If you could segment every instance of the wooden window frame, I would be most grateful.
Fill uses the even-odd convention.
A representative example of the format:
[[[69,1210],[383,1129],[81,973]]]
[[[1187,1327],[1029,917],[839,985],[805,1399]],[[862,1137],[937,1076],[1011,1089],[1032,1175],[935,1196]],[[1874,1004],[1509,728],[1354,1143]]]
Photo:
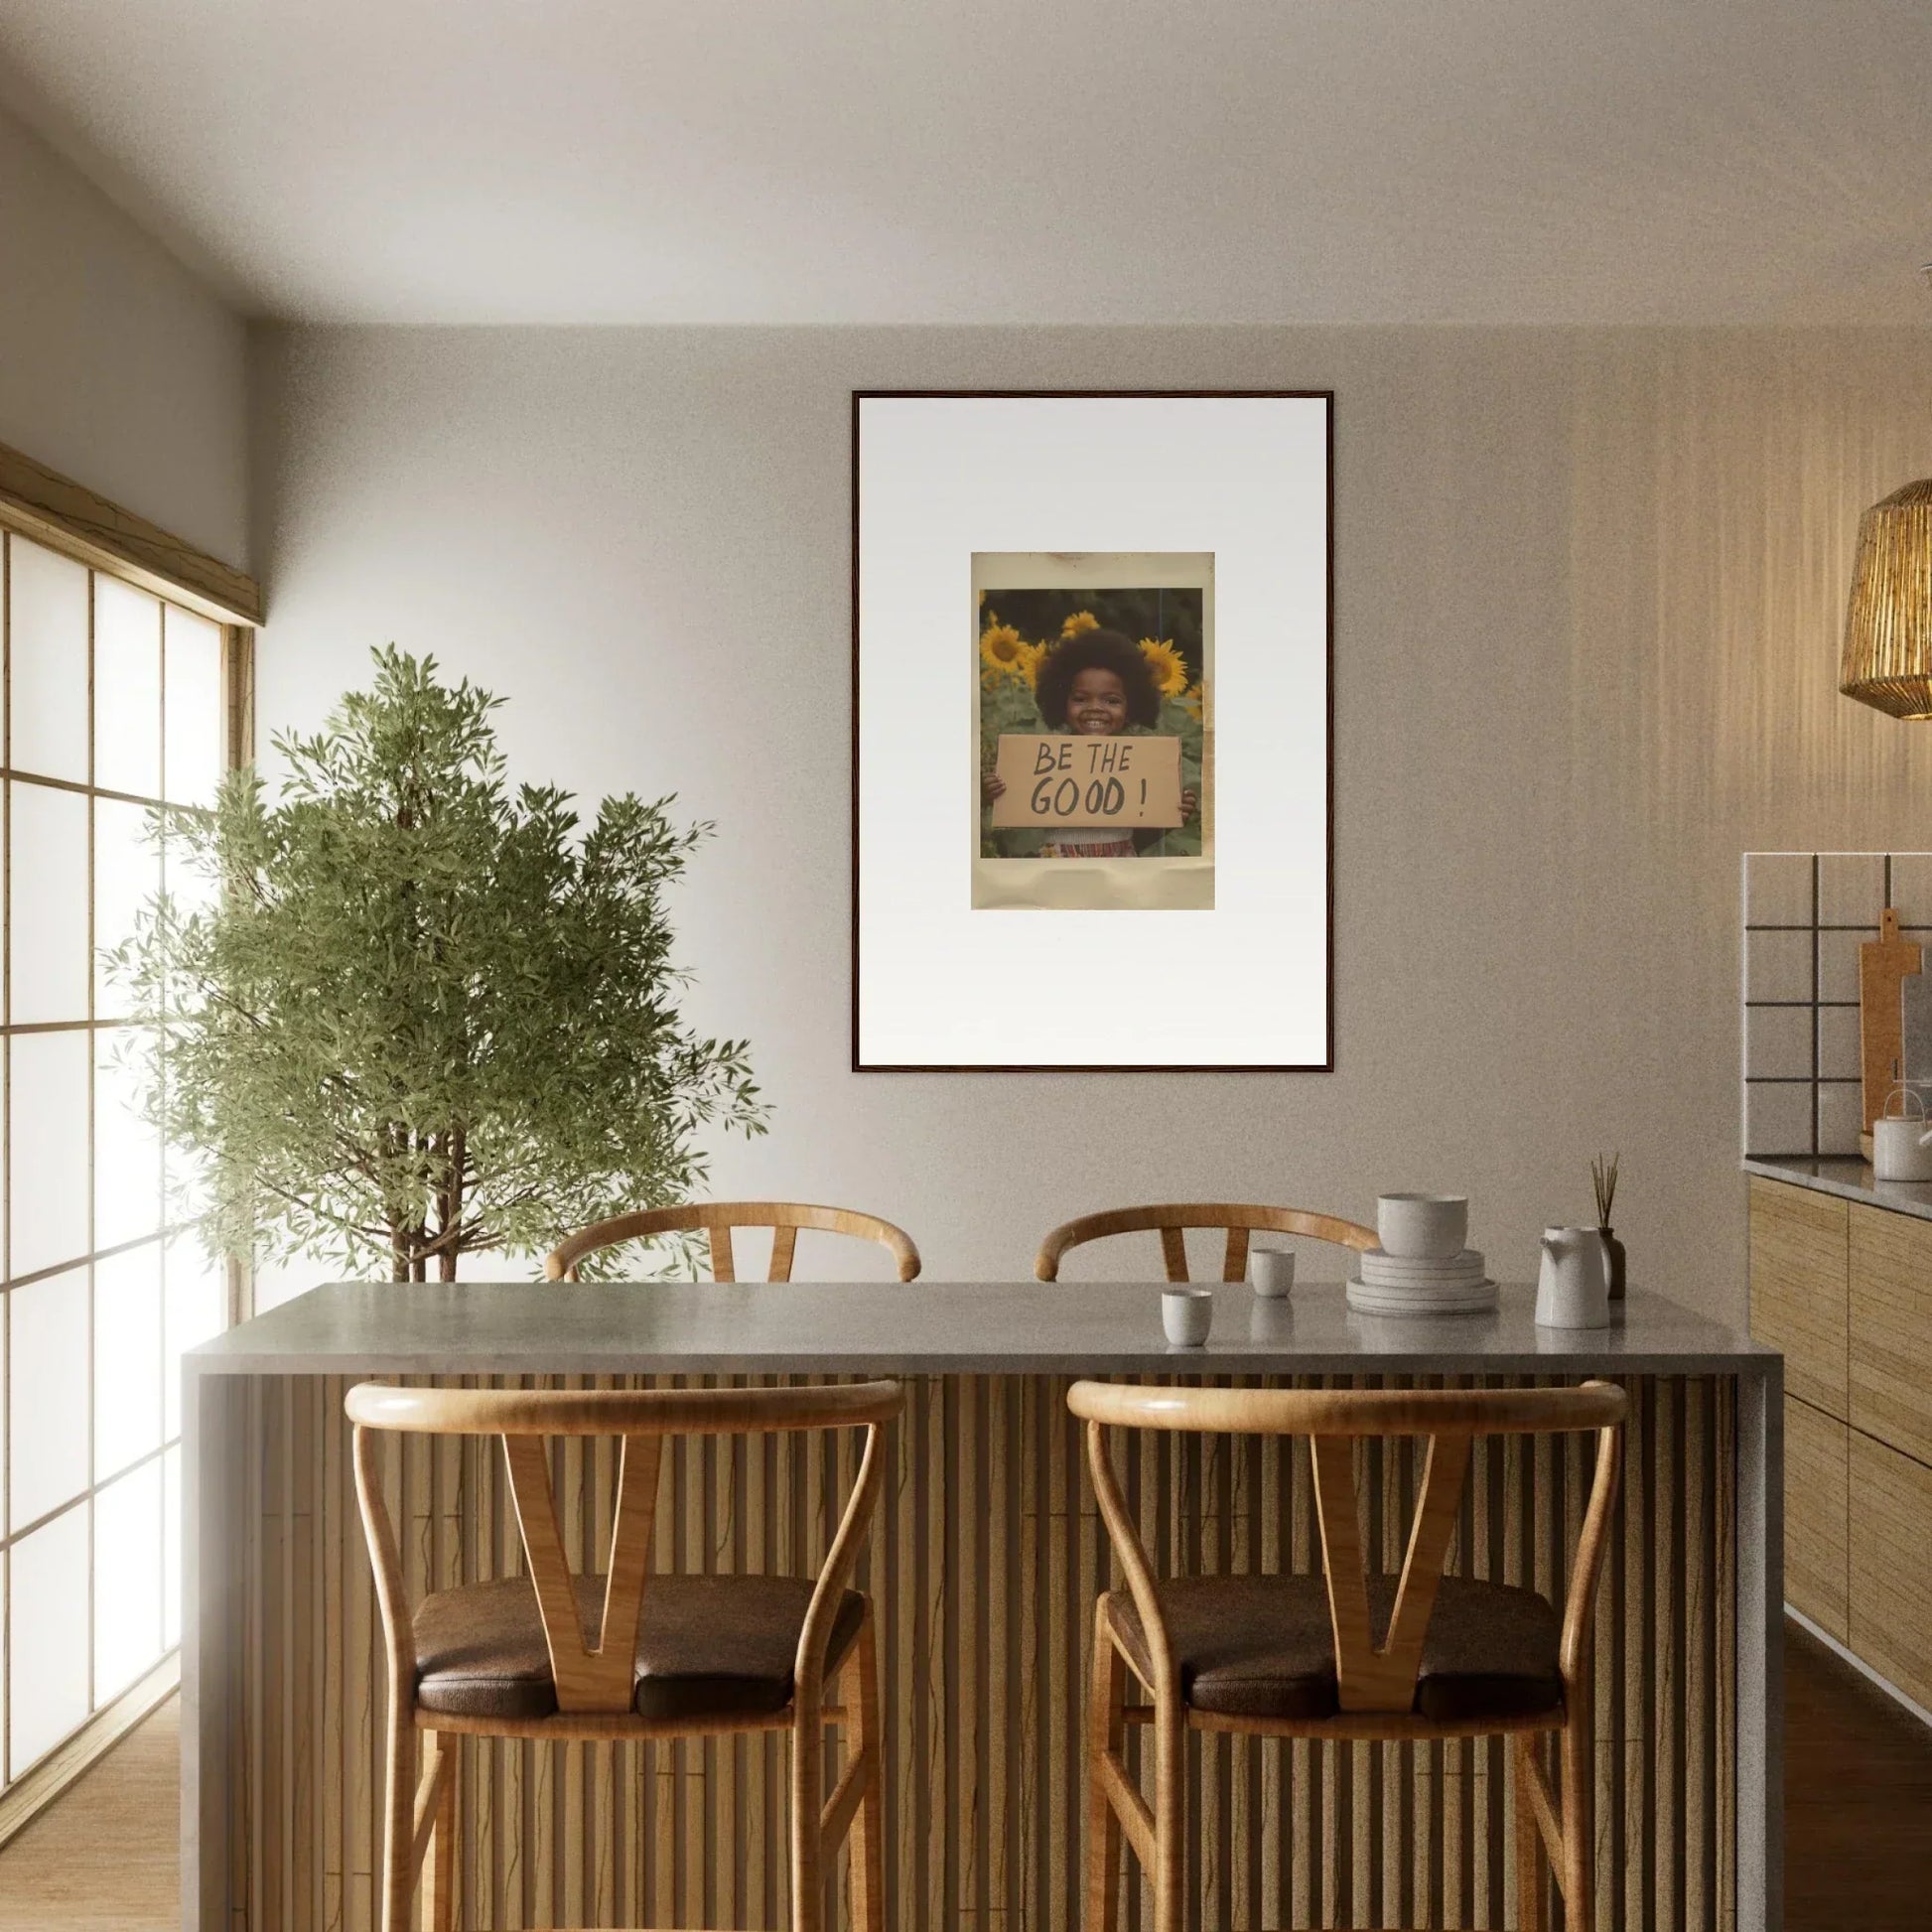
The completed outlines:
[[[0,444],[0,527],[217,623],[221,628],[225,765],[229,769],[252,761],[254,747],[254,635],[266,610],[260,585],[251,578],[16,450]],[[179,1644],[131,1686],[100,1708],[22,1776],[0,1791],[0,1846],[4,1844],[174,1691],[179,1681]],[[229,1326],[249,1312],[250,1285],[240,1264],[229,1262],[226,1316]],[[91,1538],[88,1559],[91,1597],[93,1559]],[[0,1374],[6,1374],[5,1353],[0,1351]]]

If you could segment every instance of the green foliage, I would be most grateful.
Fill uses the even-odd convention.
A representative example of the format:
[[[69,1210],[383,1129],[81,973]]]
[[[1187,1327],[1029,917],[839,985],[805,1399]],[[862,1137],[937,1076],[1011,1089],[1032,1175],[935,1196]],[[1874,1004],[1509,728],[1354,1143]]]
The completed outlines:
[[[109,963],[150,1032],[140,1065],[148,1119],[201,1165],[203,1231],[211,1251],[329,1261],[356,1274],[381,1267],[396,1279],[453,1278],[462,1253],[540,1253],[571,1229],[612,1213],[686,1198],[707,1171],[695,1137],[708,1124],[761,1133],[765,1116],[742,1041],[701,1038],[681,1024],[665,891],[711,826],[675,827],[665,799],[607,798],[582,836],[570,795],[551,787],[508,788],[489,717],[499,701],[392,647],[376,652],[373,688],[347,695],[320,735],[275,740],[290,773],[274,803],[252,770],[230,775],[212,812],[157,812],[172,874],[185,863],[214,891],[206,911],[164,895]]]
[[[980,691],[980,772],[991,773],[997,760],[998,741],[1002,733],[1033,734],[1044,731],[1030,685],[1018,677],[1000,677]],[[981,857],[1037,857],[1044,835],[1032,828],[992,828],[992,805],[980,797]]]

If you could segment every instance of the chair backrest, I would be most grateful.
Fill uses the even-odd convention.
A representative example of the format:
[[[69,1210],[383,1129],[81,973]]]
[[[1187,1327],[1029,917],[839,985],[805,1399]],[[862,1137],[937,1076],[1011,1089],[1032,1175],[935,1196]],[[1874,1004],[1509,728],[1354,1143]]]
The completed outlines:
[[[837,1607],[849,1580],[882,1483],[879,1432],[904,1405],[899,1383],[874,1382],[789,1388],[606,1391],[471,1390],[360,1384],[347,1391],[358,1500],[373,1566],[393,1675],[413,1670],[411,1629],[395,1533],[382,1494],[374,1442],[379,1431],[501,1437],[522,1543],[546,1637],[560,1713],[618,1714],[632,1709],[632,1663],[650,1564],[658,1476],[664,1437],[865,1427],[867,1436],[857,1477],[814,1588],[799,1645],[795,1675],[816,1696]],[[602,1615],[595,1634],[585,1630],[553,1496],[547,1438],[616,1436],[621,1439]]]
[[[1089,1460],[1099,1502],[1157,1660],[1171,1655],[1151,1571],[1105,1446],[1104,1429],[1114,1427],[1211,1434],[1305,1435],[1311,1439],[1315,1501],[1332,1630],[1340,1707],[1343,1712],[1404,1713],[1413,1707],[1426,1633],[1458,1513],[1473,1439],[1478,1436],[1596,1432],[1596,1463],[1565,1605],[1559,1660],[1566,1684],[1576,1682],[1588,1653],[1591,1610],[1616,1489],[1627,1395],[1614,1384],[1593,1380],[1576,1386],[1495,1390],[1268,1390],[1075,1383],[1068,1393],[1069,1409],[1087,1422]],[[1352,1452],[1356,1440],[1422,1437],[1427,1445],[1418,1500],[1386,1632],[1378,1644],[1369,1616],[1366,1562]]]
[[[917,1247],[903,1230],[881,1218],[855,1210],[803,1203],[768,1201],[717,1201],[680,1204],[625,1214],[595,1223],[566,1238],[545,1260],[545,1279],[575,1281],[577,1262],[596,1250],[662,1234],[705,1231],[709,1237],[714,1280],[725,1284],[737,1281],[731,1231],[738,1227],[771,1228],[772,1244],[767,1281],[789,1282],[798,1230],[809,1229],[873,1241],[893,1253],[899,1281],[915,1280],[921,1267]]]
[[[1053,1229],[1041,1243],[1035,1265],[1035,1278],[1043,1282],[1056,1281],[1061,1256],[1072,1247],[1119,1234],[1154,1231],[1160,1234],[1168,1282],[1184,1284],[1189,1278],[1183,1231],[1191,1227],[1226,1230],[1222,1281],[1239,1283],[1246,1275],[1250,1235],[1258,1231],[1318,1239],[1358,1251],[1379,1245],[1375,1230],[1320,1212],[1257,1204],[1205,1202],[1154,1204],[1106,1210],[1079,1217]]]

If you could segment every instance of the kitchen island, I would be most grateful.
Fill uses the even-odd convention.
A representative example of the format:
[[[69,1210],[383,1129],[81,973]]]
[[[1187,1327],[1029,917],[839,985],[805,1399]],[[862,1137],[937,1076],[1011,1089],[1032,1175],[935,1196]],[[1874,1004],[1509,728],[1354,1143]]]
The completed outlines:
[[[1348,1313],[1336,1285],[1308,1284],[1283,1304],[1224,1286],[1205,1349],[1169,1348],[1153,1284],[519,1285],[323,1287],[195,1350],[185,1362],[184,1928],[373,1929],[381,1780],[382,1652],[349,1469],[344,1391],[361,1377],[457,1382],[690,1382],[901,1375],[909,1395],[861,1579],[880,1603],[888,1783],[887,1891],[895,1927],[1029,1932],[1077,1927],[1085,1645],[1110,1563],[1063,1391],[1079,1375],[1461,1386],[1608,1375],[1631,1390],[1622,1498],[1596,1611],[1598,1924],[1604,1928],[1780,1926],[1782,1358],[1655,1295],[1633,1294],[1607,1331],[1538,1330],[1530,1289],[1506,1286],[1495,1313],[1397,1321]],[[738,1738],[540,1749],[528,1743],[465,1743],[458,1886],[464,1926],[782,1924],[784,1767],[776,1740]],[[1192,1907],[1206,1926],[1517,1922],[1501,1744],[1343,1745],[1201,1737]],[[1127,1493],[1157,1567],[1170,1574],[1318,1566],[1307,1442],[1143,1438],[1126,1445]],[[666,1451],[656,1556],[661,1569],[809,1572],[851,1473],[851,1442],[758,1438],[684,1443]],[[1587,1488],[1588,1441],[1580,1438],[1479,1445],[1449,1570],[1562,1592]],[[414,1439],[384,1446],[411,1592],[515,1572],[521,1556],[494,1443]],[[1370,1542],[1397,1568],[1416,1476],[1407,1448],[1371,1449],[1363,1482]],[[611,1457],[574,1447],[559,1457],[574,1560],[609,1516]]]

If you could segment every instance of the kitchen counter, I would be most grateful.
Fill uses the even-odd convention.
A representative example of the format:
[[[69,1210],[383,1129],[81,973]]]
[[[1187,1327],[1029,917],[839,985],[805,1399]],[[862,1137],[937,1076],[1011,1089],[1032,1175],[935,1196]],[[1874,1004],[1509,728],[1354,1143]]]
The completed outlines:
[[[1878,1181],[1869,1163],[1858,1157],[1778,1158],[1746,1157],[1742,1165],[1747,1173],[1932,1221],[1932,1182]]]
[[[1339,1284],[1304,1284],[1286,1301],[1262,1301],[1243,1284],[1217,1286],[1214,1327],[1204,1348],[1176,1348],[1162,1333],[1159,1284],[342,1284],[316,1290],[190,1352],[190,1375],[812,1374],[1413,1374],[1417,1373],[1704,1374],[1777,1360],[1776,1352],[1654,1294],[1632,1293],[1605,1330],[1541,1329],[1534,1323],[1534,1287],[1504,1286],[1495,1312],[1417,1319],[1358,1314],[1346,1308]]]
[[[184,1928],[370,1926],[380,1798],[381,1656],[349,1468],[343,1395],[356,1378],[706,1380],[896,1374],[908,1390],[863,1574],[879,1607],[888,1764],[889,1920],[937,1932],[1078,1924],[1085,1659],[1093,1598],[1112,1573],[1064,1389],[1083,1374],[1281,1383],[1617,1378],[1631,1391],[1624,1487],[1596,1618],[1598,1877],[1606,1924],[1777,1929],[1781,1922],[1782,1356],[1654,1293],[1633,1293],[1604,1331],[1538,1330],[1528,1285],[1506,1285],[1494,1313],[1405,1321],[1351,1313],[1337,1285],[1305,1283],[1282,1305],[1221,1285],[1207,1347],[1174,1350],[1161,1333],[1157,1284],[519,1284],[325,1286],[200,1347],[185,1359]],[[467,1763],[458,1872],[464,1925],[782,1923],[783,1768],[774,1746],[631,1744],[557,1757],[554,1783],[529,1746],[480,1748]],[[1419,1923],[1458,1896],[1467,1922],[1515,1922],[1515,1875],[1501,1817],[1502,1757],[1487,1745],[1331,1751],[1279,1742],[1202,1756],[1200,1859],[1192,1879],[1203,1924]],[[1280,1438],[1189,1446],[1124,1433],[1117,1451],[1157,1563],[1171,1572],[1318,1566],[1307,1446]],[[665,1453],[659,1559],[682,1569],[799,1572],[815,1565],[850,1458],[850,1439],[694,1439]],[[383,1446],[410,1590],[513,1573],[520,1557],[493,1442],[398,1438]],[[1562,1592],[1587,1483],[1590,1442],[1479,1443],[1452,1570]],[[1402,1561],[1411,1449],[1367,1448],[1368,1540],[1386,1566]],[[609,1464],[566,1445],[558,1463],[573,1537],[608,1508]]]

